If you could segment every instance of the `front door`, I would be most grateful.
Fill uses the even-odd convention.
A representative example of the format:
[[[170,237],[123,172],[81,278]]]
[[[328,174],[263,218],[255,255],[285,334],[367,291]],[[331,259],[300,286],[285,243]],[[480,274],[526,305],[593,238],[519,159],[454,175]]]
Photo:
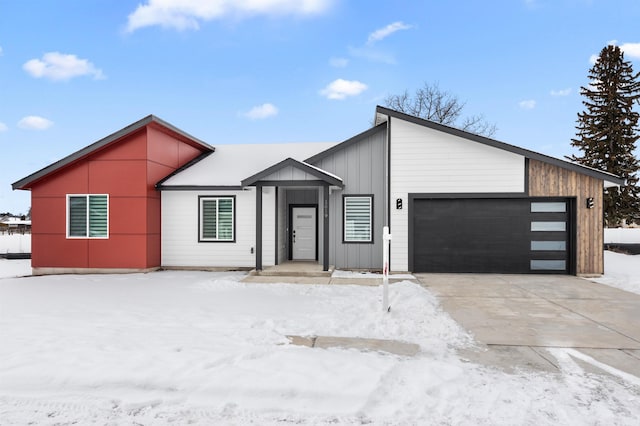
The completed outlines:
[[[292,207],[292,229],[291,233],[292,255],[292,260],[316,260],[316,227],[317,223],[316,216],[316,207]]]

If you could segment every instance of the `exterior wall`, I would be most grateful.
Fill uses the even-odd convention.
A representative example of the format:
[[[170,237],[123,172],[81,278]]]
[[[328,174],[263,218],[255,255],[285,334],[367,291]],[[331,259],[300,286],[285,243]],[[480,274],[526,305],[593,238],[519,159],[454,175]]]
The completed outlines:
[[[256,199],[255,188],[250,190],[226,191],[162,191],[162,267],[183,267],[206,268],[214,267],[229,268],[255,268]],[[199,213],[198,209],[198,196],[235,196],[235,242],[198,242],[198,232]],[[275,188],[263,188],[263,245],[263,266],[273,265],[275,260]]]
[[[317,167],[334,174],[342,178],[345,186],[342,190],[332,189],[330,194],[329,213],[329,263],[337,268],[354,269],[378,269],[382,267],[382,245],[381,236],[385,213],[384,193],[385,183],[384,169],[385,165],[385,131],[382,127],[379,132],[373,134],[313,163]],[[343,243],[343,195],[373,195],[373,243]],[[322,214],[322,206],[319,206],[319,218]]]
[[[180,140],[148,126],[124,137],[120,140],[59,171],[47,176],[32,186],[32,216],[34,221],[32,251],[32,268],[54,272],[69,269],[147,269],[160,266],[160,199],[155,187],[156,182],[202,152]],[[67,194],[109,194],[109,235],[107,239],[66,239],[66,198]]]
[[[577,246],[575,251],[576,259],[576,274],[581,275],[598,275],[604,273],[603,246],[603,182],[598,179],[535,160],[529,160],[529,196],[549,196],[576,197],[576,234]],[[594,197],[594,209],[586,209],[586,197]]]
[[[402,120],[389,117],[390,133],[390,231],[392,235],[390,267],[392,271],[408,271],[408,193],[516,193],[525,193],[525,160],[522,156],[428,128]],[[403,199],[403,209],[396,209],[396,199]]]

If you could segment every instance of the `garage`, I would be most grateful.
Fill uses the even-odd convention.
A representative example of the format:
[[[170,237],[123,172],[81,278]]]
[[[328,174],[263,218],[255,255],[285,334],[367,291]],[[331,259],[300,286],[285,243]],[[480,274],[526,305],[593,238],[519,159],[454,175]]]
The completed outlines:
[[[411,198],[409,216],[410,235],[409,248],[410,268],[413,272],[458,273],[545,273],[566,274],[575,273],[572,251],[575,232],[572,218],[573,200],[569,198]]]

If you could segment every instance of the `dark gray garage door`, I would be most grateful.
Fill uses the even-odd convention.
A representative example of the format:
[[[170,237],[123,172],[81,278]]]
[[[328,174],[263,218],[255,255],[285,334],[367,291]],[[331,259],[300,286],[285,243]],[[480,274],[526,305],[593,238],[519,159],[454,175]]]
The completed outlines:
[[[414,272],[520,273],[570,273],[572,268],[571,261],[571,202],[567,199],[530,198],[486,199],[412,199],[412,236],[410,257],[414,263],[410,266]]]

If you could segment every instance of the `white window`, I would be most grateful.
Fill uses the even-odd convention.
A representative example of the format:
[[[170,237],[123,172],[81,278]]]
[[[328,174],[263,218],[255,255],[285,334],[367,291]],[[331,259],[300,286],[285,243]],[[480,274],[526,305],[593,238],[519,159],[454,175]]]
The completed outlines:
[[[344,242],[368,243],[372,242],[372,196],[369,195],[365,196],[344,196],[343,200],[344,222]]]
[[[108,238],[108,194],[75,194],[73,195],[67,195],[67,238]]]
[[[204,242],[214,242],[218,241],[227,242],[233,242],[235,237],[234,234],[234,197],[203,197],[199,197],[199,213],[200,217],[199,236],[199,241]]]

